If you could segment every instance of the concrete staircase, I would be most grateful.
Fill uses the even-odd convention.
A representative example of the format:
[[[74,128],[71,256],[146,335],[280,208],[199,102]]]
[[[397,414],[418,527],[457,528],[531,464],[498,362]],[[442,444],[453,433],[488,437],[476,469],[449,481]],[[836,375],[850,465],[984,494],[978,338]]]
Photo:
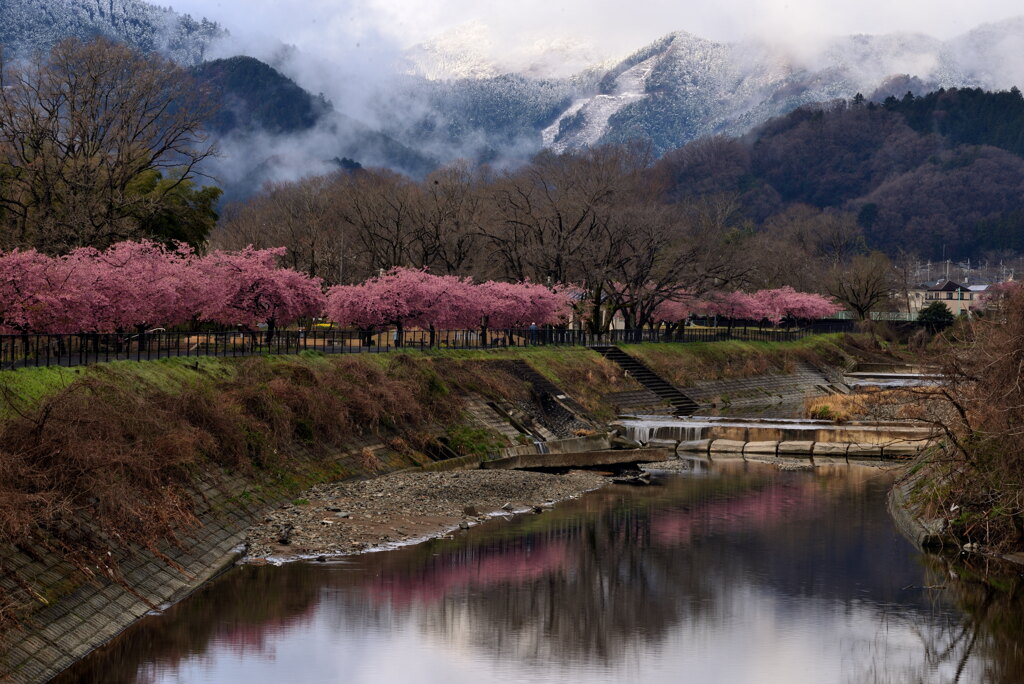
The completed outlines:
[[[558,404],[565,410],[577,417],[582,418],[586,416],[586,409],[547,378],[524,361],[515,360],[505,362],[505,365],[514,376],[529,383],[538,396],[549,398]]]
[[[692,415],[699,408],[698,404],[680,390],[663,379],[642,362],[626,353],[617,346],[594,346],[594,350],[619,366],[642,385],[660,399],[669,403],[676,415]]]
[[[842,392],[842,386],[832,384],[823,372],[806,363],[798,363],[791,373],[783,374],[768,374],[749,377],[699,382],[692,386],[686,388],[687,395],[702,405],[714,405],[723,401],[732,406],[760,406],[782,402],[796,403],[801,401],[808,396],[818,396]]]

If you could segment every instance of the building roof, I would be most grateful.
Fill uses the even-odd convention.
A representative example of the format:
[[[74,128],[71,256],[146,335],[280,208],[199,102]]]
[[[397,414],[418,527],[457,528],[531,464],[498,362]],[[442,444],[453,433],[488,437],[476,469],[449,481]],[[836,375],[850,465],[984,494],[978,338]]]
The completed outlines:
[[[928,288],[929,292],[946,291],[952,292],[959,291],[966,291],[970,289],[951,280],[943,280]]]

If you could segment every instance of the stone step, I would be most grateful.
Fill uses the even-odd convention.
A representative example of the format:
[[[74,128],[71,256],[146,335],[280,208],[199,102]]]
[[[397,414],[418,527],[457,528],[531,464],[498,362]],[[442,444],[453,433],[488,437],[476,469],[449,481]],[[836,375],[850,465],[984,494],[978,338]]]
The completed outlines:
[[[699,408],[698,404],[676,387],[666,381],[645,364],[616,347],[612,346],[600,346],[592,348],[609,360],[614,362],[642,385],[660,398],[668,401],[678,413],[688,415],[694,412]]]

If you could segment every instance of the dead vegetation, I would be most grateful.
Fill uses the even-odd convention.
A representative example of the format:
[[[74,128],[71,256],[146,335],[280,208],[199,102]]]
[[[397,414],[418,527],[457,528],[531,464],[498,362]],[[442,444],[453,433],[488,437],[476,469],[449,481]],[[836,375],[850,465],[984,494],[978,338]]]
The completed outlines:
[[[938,411],[936,390],[930,388],[882,389],[868,387],[854,394],[844,395],[831,395],[807,398],[804,402],[803,415],[807,418],[840,422],[853,420],[902,421],[916,421],[931,422]]]
[[[162,551],[198,524],[194,480],[239,472],[258,482],[291,479],[300,484],[300,471],[326,468],[352,437],[372,433],[421,448],[441,430],[435,427],[460,421],[461,394],[470,391],[509,396],[524,392],[520,381],[485,365],[393,355],[383,359],[365,357],[356,358],[252,358],[235,361],[230,373],[211,373],[197,363],[190,380],[166,384],[142,380],[121,368],[93,368],[46,398],[31,404],[9,394],[4,398],[11,417],[0,424],[0,544],[11,544],[37,555],[44,551],[60,554],[86,578],[101,574],[120,581],[116,559],[128,548],[144,548],[169,561]],[[33,604],[32,588],[16,577],[26,594],[19,601],[7,596],[0,606],[0,625],[14,617],[14,603]],[[357,461],[370,474],[386,467],[375,453],[366,449]]]
[[[986,317],[964,322],[949,335],[942,358],[942,371],[946,379],[936,395],[942,400],[931,420],[944,432],[943,447],[926,455],[916,469],[917,494],[932,515],[946,520],[949,531],[964,543],[975,543],[996,551],[1019,551],[1024,549],[1024,345],[1024,294],[1017,289],[992,304]]]

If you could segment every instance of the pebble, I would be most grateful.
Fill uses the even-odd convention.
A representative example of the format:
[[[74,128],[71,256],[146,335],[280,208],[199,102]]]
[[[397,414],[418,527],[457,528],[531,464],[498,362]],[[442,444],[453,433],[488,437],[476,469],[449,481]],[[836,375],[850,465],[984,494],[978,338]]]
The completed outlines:
[[[315,486],[299,496],[310,501],[308,506],[283,505],[265,517],[263,522],[250,529],[247,536],[248,558],[316,557],[359,552],[386,544],[439,535],[453,528],[467,529],[488,520],[490,513],[524,510],[543,512],[542,506],[603,486],[609,480],[592,472],[575,471],[562,475],[515,471],[478,470],[474,471],[397,473],[373,479]],[[334,514],[329,518],[322,517],[324,511]]]

